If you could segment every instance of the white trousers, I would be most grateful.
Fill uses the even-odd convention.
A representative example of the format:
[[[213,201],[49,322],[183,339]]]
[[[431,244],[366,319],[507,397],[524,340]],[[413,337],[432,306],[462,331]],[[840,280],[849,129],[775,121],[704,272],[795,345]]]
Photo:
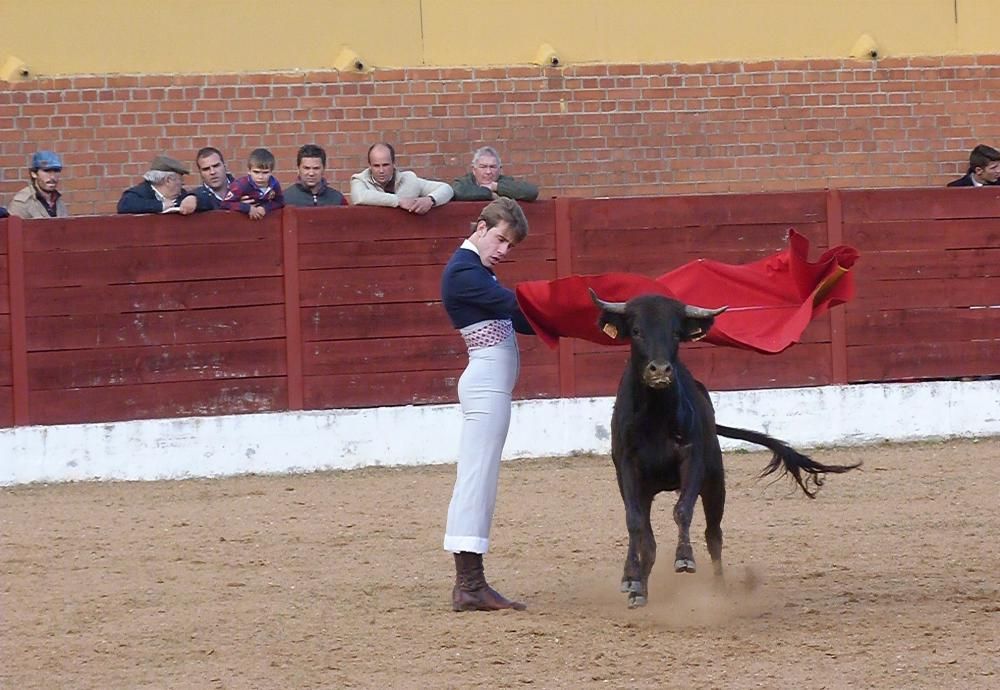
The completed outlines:
[[[519,353],[515,337],[511,336],[498,345],[469,351],[469,363],[458,382],[458,392],[463,418],[457,466],[457,475],[449,508],[443,548],[452,552],[465,551],[484,554],[488,551],[490,531],[497,495],[500,461],[510,422],[512,393],[519,372]]]

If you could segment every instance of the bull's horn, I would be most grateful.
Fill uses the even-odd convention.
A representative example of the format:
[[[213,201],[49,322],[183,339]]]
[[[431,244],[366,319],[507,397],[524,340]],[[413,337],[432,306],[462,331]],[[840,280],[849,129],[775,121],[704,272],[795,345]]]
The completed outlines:
[[[603,311],[619,314],[624,314],[625,310],[625,302],[607,302],[600,299],[592,288],[588,288],[589,293],[596,306]]]
[[[687,317],[698,318],[707,318],[716,316],[722,313],[728,309],[728,306],[724,306],[716,309],[710,309],[689,305],[685,305],[685,314]]]

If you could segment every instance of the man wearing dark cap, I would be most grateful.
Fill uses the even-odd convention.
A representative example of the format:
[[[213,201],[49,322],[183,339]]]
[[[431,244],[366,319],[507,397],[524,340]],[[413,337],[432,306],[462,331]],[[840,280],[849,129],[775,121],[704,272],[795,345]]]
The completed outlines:
[[[122,214],[177,213],[188,215],[198,211],[211,209],[202,207],[197,196],[182,187],[182,176],[190,172],[180,161],[164,155],[154,157],[149,169],[143,176],[143,182],[126,190],[122,195],[117,206],[117,213]]]
[[[62,167],[62,160],[55,152],[42,150],[35,153],[32,157],[29,168],[30,183],[13,197],[9,210],[10,214],[26,219],[65,217],[69,215],[65,204],[58,189]]]

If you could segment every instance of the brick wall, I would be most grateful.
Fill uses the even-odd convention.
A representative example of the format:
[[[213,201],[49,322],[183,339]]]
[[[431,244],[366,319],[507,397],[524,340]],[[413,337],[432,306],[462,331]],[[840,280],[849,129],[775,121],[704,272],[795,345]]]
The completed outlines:
[[[499,146],[508,174],[532,178],[548,195],[609,196],[792,190],[808,188],[938,186],[963,173],[968,150],[980,142],[1000,145],[996,103],[1000,94],[1000,56],[885,59],[876,63],[848,60],[807,60],[709,64],[585,65],[553,69],[533,67],[380,70],[367,74],[328,72],[180,75],[86,76],[34,80],[6,86],[0,93],[0,203],[6,204],[23,182],[27,158],[37,148],[53,148],[65,157],[64,190],[73,214],[112,212],[122,189],[137,182],[153,155],[162,151],[189,162],[199,147],[212,144],[225,152],[234,172],[242,172],[246,153],[258,146],[269,146],[278,157],[278,176],[285,184],[294,180],[294,151],[302,143],[317,142],[329,150],[328,180],[346,192],[350,174],[364,168],[367,145],[383,138],[396,144],[400,165],[446,181],[466,171],[471,150],[485,142]]]

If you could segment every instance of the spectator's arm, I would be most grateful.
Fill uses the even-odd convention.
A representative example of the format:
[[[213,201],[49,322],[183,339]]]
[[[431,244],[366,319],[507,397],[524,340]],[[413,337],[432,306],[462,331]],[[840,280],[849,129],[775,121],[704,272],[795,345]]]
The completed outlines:
[[[504,197],[508,197],[520,201],[533,201],[537,199],[539,191],[537,186],[529,182],[522,180],[518,180],[509,176],[501,175],[498,180],[497,185],[497,194]]]
[[[477,201],[489,201],[493,199],[492,191],[477,184],[471,174],[456,179],[452,182],[453,196],[454,200],[464,201],[468,200]]]
[[[454,191],[451,186],[444,182],[432,180],[428,180],[420,179],[420,196],[426,196],[432,198],[435,206],[440,206],[446,203],[452,199],[454,195]]]

